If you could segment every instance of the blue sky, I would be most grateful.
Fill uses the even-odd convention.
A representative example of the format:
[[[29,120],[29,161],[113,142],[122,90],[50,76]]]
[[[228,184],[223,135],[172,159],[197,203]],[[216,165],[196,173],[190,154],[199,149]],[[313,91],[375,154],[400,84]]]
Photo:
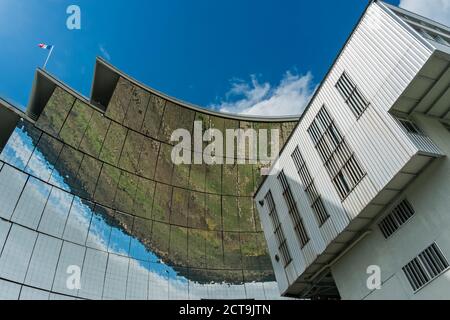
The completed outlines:
[[[47,67],[48,71],[84,95],[89,96],[95,60],[95,56],[102,56],[127,74],[154,88],[183,100],[202,106],[233,112],[245,112],[254,105],[278,95],[291,97],[286,102],[299,101],[293,110],[300,108],[323,77],[365,8],[367,1],[361,0],[284,1],[282,5],[277,1],[228,0],[224,1],[193,0],[187,1],[93,0],[0,0],[0,39],[3,47],[0,53],[0,96],[6,98],[18,106],[23,106],[27,103],[36,67],[43,65],[47,52],[37,47],[40,42],[56,45],[55,50]],[[71,3],[81,7],[81,30],[67,30],[66,25],[66,9]],[[292,112],[281,107],[273,113]],[[393,0],[389,3],[398,4],[398,0]],[[402,0],[412,2],[419,0]]]

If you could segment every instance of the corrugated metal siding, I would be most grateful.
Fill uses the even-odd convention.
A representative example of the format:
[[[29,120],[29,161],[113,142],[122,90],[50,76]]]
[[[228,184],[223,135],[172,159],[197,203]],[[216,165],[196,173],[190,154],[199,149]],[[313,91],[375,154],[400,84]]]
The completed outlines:
[[[378,192],[392,177],[415,152],[407,143],[396,137],[396,133],[389,128],[381,113],[376,111],[375,107],[370,106],[354,127],[354,130],[348,133],[347,138],[349,141],[358,157],[365,167],[367,173],[374,185],[376,191]]]
[[[299,276],[349,224],[376,196],[410,159],[419,150],[412,142],[387,111],[414,78],[431,54],[431,50],[392,16],[386,12],[375,2],[369,9],[320,89],[274,167],[274,172],[283,168],[291,185],[302,218],[311,239],[307,246],[301,249],[281,193],[281,189],[275,175],[268,177],[255,199],[260,200],[270,188],[272,191],[288,242],[296,270],[287,270],[290,284],[293,271]],[[338,127],[345,137],[350,147],[355,153],[367,174],[345,200],[341,201],[321,160],[307,132],[308,128],[323,104],[325,104]],[[296,146],[300,146],[303,157],[330,216],[329,220],[320,228],[310,207],[291,156]],[[347,72],[370,103],[364,114],[357,120],[334,86],[344,70]],[[270,221],[262,216],[263,227],[271,233]],[[284,272],[275,268],[277,279]]]
[[[336,231],[336,234],[332,233],[328,234],[326,238],[330,238],[334,239],[338,234],[342,232],[349,223],[349,219],[344,209],[340,204],[340,200],[337,194],[336,190],[332,184],[329,175],[324,167],[319,173],[316,178],[318,192],[322,194],[324,205],[325,206]]]

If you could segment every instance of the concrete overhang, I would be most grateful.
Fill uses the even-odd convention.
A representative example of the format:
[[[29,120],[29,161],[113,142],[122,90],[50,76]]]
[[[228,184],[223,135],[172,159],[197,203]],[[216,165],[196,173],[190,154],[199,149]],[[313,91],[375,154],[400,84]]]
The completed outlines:
[[[74,96],[78,99],[102,112],[106,111],[119,79],[123,78],[146,91],[172,102],[182,107],[188,108],[198,112],[218,117],[242,121],[265,122],[297,122],[300,117],[295,115],[291,116],[273,117],[255,116],[251,116],[219,112],[207,109],[176,99],[143,84],[122,72],[115,67],[104,60],[98,57],[96,61],[91,91],[91,97],[87,98],[64,83],[43,69],[37,69],[35,75],[29,100],[26,111],[26,115],[33,120],[37,120],[53,93],[56,87],[60,87]]]
[[[9,139],[17,124],[21,118],[25,118],[31,121],[26,114],[12,105],[4,99],[0,98],[0,154],[3,149],[7,143]]]
[[[26,115],[31,119],[35,121],[37,120],[42,112],[53,93],[56,87],[60,87],[81,101],[92,106],[96,109],[99,109],[98,106],[91,104],[89,99],[77,92],[55,77],[44,70],[40,68],[36,70],[31,92],[28,104],[26,110]]]
[[[91,103],[101,109],[106,110],[114,91],[118,81],[121,78],[125,79],[134,85],[143,89],[144,90],[180,106],[202,113],[218,117],[242,121],[265,122],[295,122],[300,119],[300,115],[284,116],[254,116],[237,114],[220,112],[208,109],[177,99],[145,85],[137,80],[124,73],[100,57],[97,57],[96,62],[93,81],[91,91]]]
[[[450,46],[447,52],[436,50],[425,64],[417,75],[389,110],[393,114],[404,114],[409,115],[415,112],[440,119],[446,121],[450,121]]]

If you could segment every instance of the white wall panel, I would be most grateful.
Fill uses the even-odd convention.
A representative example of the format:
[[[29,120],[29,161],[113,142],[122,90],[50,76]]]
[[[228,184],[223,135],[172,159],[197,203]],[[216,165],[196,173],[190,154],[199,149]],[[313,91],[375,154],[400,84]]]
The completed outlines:
[[[284,269],[282,261],[276,262],[274,258],[275,254],[279,255],[277,247],[277,241],[275,236],[272,231],[270,234],[266,234],[266,238],[271,259],[275,275],[280,291],[283,292],[287,289],[289,284],[288,283],[286,275]]]

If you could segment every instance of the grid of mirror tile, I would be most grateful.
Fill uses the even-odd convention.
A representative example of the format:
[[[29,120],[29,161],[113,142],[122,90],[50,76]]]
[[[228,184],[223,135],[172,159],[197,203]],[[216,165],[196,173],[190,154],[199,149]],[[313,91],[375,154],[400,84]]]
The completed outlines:
[[[164,183],[202,192],[225,195],[252,196],[253,192],[260,180],[259,165],[237,166],[218,165],[210,166],[195,165],[173,166],[170,160],[170,156],[174,142],[170,142],[170,134],[176,129],[183,128],[192,134],[195,120],[203,123],[203,133],[208,129],[220,129],[224,134],[225,144],[227,144],[225,129],[268,129],[277,129],[280,133],[281,146],[285,142],[295,126],[295,122],[277,123],[266,123],[239,121],[201,113],[168,102],[150,93],[140,92],[137,97],[132,94],[138,90],[125,80],[121,78],[105,114],[98,111],[78,100],[60,88],[56,88],[54,93],[37,122],[37,127],[47,133],[42,137],[43,147],[49,145],[63,156],[68,150],[60,150],[61,145],[47,141],[55,138],[89,156],[138,176]],[[237,155],[235,150],[234,159],[251,159],[248,149],[244,155]],[[216,158],[223,158],[225,151],[216,150]],[[31,168],[37,160],[33,156],[29,164]],[[41,176],[45,180],[50,172],[46,172]],[[127,109],[124,115],[116,109]],[[210,183],[212,176],[217,183]],[[142,115],[146,116],[142,123]],[[223,177],[218,181],[218,175]],[[124,116],[130,117],[128,121]]]
[[[87,231],[78,225],[80,221],[76,212],[81,200],[74,201],[71,195],[64,191],[70,191],[85,201],[91,201],[116,209],[121,209],[126,213],[140,218],[144,221],[150,221],[179,226],[178,230],[191,229],[220,232],[226,235],[234,235],[242,233],[254,234],[258,237],[263,237],[259,221],[254,209],[253,198],[245,196],[220,195],[173,186],[132,174],[116,167],[110,166],[68,146],[56,139],[51,139],[28,123],[24,122],[16,130],[15,135],[21,134],[28,138],[34,136],[39,138],[31,141],[31,152],[23,153],[21,162],[2,154],[3,159],[15,164],[15,166],[33,175],[29,177],[24,174],[18,175],[5,191],[12,194],[0,210],[0,217],[11,218],[13,205],[17,207],[11,220],[31,228],[38,227],[40,231],[50,232],[55,236],[63,236],[68,240],[78,243],[83,242]],[[96,168],[100,168],[91,183],[87,183],[84,189],[79,188],[77,183],[72,184],[70,175],[77,175],[77,180],[87,178]],[[58,145],[59,155],[55,156],[52,163],[43,154],[42,148],[49,145]],[[111,185],[111,181],[105,178],[110,173],[119,177],[116,185]],[[14,192],[24,187],[20,203],[13,198],[20,193]],[[28,198],[34,196],[35,189],[39,189],[39,193],[32,205]],[[8,181],[8,173],[12,170],[8,168],[3,174],[2,181]],[[237,179],[238,167],[230,167],[232,174]],[[84,191],[91,186],[92,198]],[[78,172],[67,172],[67,168],[77,168]],[[81,163],[66,163],[79,159]],[[83,170],[83,164],[87,160],[88,166]],[[46,182],[58,187],[52,189]],[[45,206],[44,215],[39,216]],[[45,135],[45,143],[40,143]],[[93,167],[91,162],[99,164]],[[127,189],[131,184],[132,190]],[[234,261],[230,266],[235,267]],[[32,160],[34,165],[30,167]]]
[[[142,285],[143,276],[131,273],[125,289],[125,296],[158,298],[158,294],[166,297],[198,297],[213,296],[227,286],[252,296],[258,296],[245,288],[251,283],[278,297],[272,270],[258,216],[254,207],[252,195],[261,178],[259,165],[173,165],[170,158],[173,145],[169,135],[175,128],[185,128],[192,133],[194,120],[203,122],[203,131],[210,128],[221,129],[280,129],[282,145],[288,138],[297,122],[265,123],[241,121],[204,114],[175,104],[143,90],[121,77],[105,114],[57,87],[35,125],[21,119],[0,157],[7,165],[0,162],[0,193],[3,197],[0,207],[0,218],[13,225],[36,233],[25,233],[30,237],[35,234],[37,248],[48,240],[53,246],[47,261],[51,263],[54,253],[60,248],[59,260],[63,262],[73,260],[86,266],[85,275],[92,277],[75,295],[64,288],[64,266],[57,264],[50,294],[51,300],[55,291],[70,296],[88,298],[122,298],[124,293],[110,294],[119,280],[118,275],[123,269],[112,263],[124,257],[133,262],[127,270],[159,268],[166,263],[168,270],[157,272],[167,281],[153,281],[158,293]],[[28,268],[24,271],[10,270],[15,276],[31,288],[36,281],[48,288],[48,278],[39,279]],[[46,267],[31,251],[29,259],[37,269]],[[165,283],[176,285],[177,290],[169,290]],[[63,243],[50,241],[43,236],[58,239]],[[103,283],[96,277],[103,273]],[[165,271],[177,275],[166,277]],[[26,246],[21,238],[17,245]],[[251,157],[247,149],[244,158]],[[74,256],[66,256],[67,252],[73,252]],[[225,156],[218,151],[217,157]]]
[[[171,212],[163,212],[163,216],[152,215],[151,208],[139,207],[143,205],[138,197],[144,191],[149,192],[150,200],[154,195],[158,205],[178,201],[181,197],[192,198],[188,204],[181,203],[185,207],[201,206],[200,215],[209,214],[216,224],[215,230],[234,231],[261,231],[259,221],[253,206],[252,193],[260,178],[258,168],[251,165],[207,165],[173,166],[170,159],[171,151],[165,147],[155,149],[158,156],[155,160],[152,177],[135,171],[131,172],[123,167],[112,165],[107,162],[98,160],[83,152],[63,143],[58,139],[41,132],[28,123],[23,123],[14,133],[34,137],[32,152],[23,152],[19,163],[2,154],[2,159],[33,175],[33,183],[40,184],[40,180],[51,183],[84,199],[90,200],[132,214],[139,214],[144,218],[152,217],[162,222],[169,222]],[[201,225],[197,226],[194,217],[178,220],[170,224],[208,229]],[[17,188],[21,188],[23,181],[18,179],[11,187],[11,193]],[[12,209],[6,205],[2,208],[4,218]],[[28,203],[25,199],[20,205],[23,213]],[[236,205],[247,210],[241,210],[240,215],[232,216],[237,213]],[[207,208],[217,207],[217,212],[208,212]],[[142,158],[142,163],[152,162],[147,158]],[[18,212],[15,219],[20,220],[22,213]],[[116,154],[124,154],[124,151],[118,148]],[[227,225],[228,218],[237,220]],[[222,220],[227,211],[233,211]],[[167,207],[175,207],[180,204],[172,204]],[[141,150],[142,146],[138,145],[135,150]],[[14,198],[9,202],[14,204]],[[55,199],[59,195],[52,195]]]
[[[275,282],[246,282],[246,277],[251,277],[251,271],[237,270],[227,270],[234,273],[234,279],[239,278],[242,284],[212,283],[206,284],[188,280],[189,268],[184,268],[184,272],[177,272],[181,267],[175,269],[156,260],[141,260],[134,258],[130,251],[117,253],[106,243],[98,243],[89,248],[88,235],[98,234],[97,225],[92,223],[94,213],[89,216],[81,207],[85,206],[78,197],[61,202],[61,210],[51,209],[66,218],[65,227],[58,226],[52,230],[43,230],[39,224],[31,223],[26,219],[20,222],[8,221],[0,218],[0,278],[5,289],[4,295],[14,298],[18,288],[22,288],[19,298],[24,299],[72,298],[93,299],[176,299],[215,297],[223,297],[223,294],[232,296],[240,293],[240,298],[246,298],[248,294],[252,296],[268,298],[264,291],[266,286],[268,292],[275,293],[271,286],[276,286]],[[37,189],[32,193],[39,199],[46,195],[48,205],[52,194],[56,194],[55,199],[64,199],[63,191],[47,184],[42,185],[31,183]],[[67,268],[74,265],[80,266],[82,273],[81,290],[72,290],[67,287]],[[4,188],[8,183],[3,179],[7,173],[12,181],[24,174],[6,163],[0,172],[0,181]],[[28,177],[23,189],[18,191],[17,208],[22,196],[27,196],[24,190],[33,177]],[[44,221],[46,207],[41,209],[39,221]],[[91,220],[87,228],[81,223],[83,219]],[[257,287],[264,289],[259,294],[251,291]],[[196,294],[201,287],[207,296]],[[73,222],[69,219],[71,212],[75,212]],[[36,220],[34,214],[29,217],[31,221]],[[41,187],[46,190],[45,193],[38,192]],[[66,234],[68,224],[72,226]],[[279,297],[276,295],[269,298]],[[0,203],[4,201],[3,196]]]

